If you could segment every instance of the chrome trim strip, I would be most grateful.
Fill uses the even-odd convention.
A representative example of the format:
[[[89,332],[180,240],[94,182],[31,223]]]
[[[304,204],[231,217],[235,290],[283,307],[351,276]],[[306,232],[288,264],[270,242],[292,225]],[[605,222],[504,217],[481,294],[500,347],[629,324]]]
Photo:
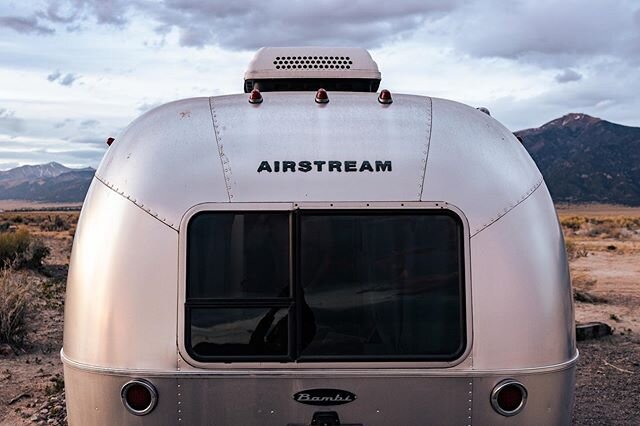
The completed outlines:
[[[187,370],[174,371],[118,368],[90,365],[72,360],[66,357],[63,350],[61,350],[61,359],[64,366],[99,374],[125,376],[165,377],[185,378],[192,377],[253,377],[278,378],[349,377],[475,377],[502,376],[514,376],[553,373],[573,368],[579,356],[578,350],[573,358],[562,363],[546,366],[515,369],[493,370],[483,370],[459,369],[453,370],[439,369],[391,368],[361,369],[287,369],[279,368],[267,369]]]

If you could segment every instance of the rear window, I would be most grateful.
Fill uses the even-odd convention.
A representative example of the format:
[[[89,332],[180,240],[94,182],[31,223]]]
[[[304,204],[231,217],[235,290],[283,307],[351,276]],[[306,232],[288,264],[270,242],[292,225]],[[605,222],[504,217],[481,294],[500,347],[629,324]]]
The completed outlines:
[[[466,331],[463,259],[463,230],[459,218],[451,212],[440,210],[390,211],[315,211],[302,210],[294,212],[204,212],[192,217],[187,230],[187,295],[185,307],[186,347],[192,358],[201,361],[385,361],[418,360],[449,361],[458,358],[466,347]]]

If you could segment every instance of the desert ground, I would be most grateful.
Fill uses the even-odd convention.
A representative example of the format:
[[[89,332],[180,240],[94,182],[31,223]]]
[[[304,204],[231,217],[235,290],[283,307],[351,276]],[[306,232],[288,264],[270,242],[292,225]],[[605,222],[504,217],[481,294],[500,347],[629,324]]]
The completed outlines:
[[[558,211],[566,238],[574,289],[576,294],[575,313],[577,322],[601,321],[614,329],[610,336],[578,342],[580,357],[578,362],[574,425],[638,425],[640,419],[640,209],[614,206],[559,206]],[[4,272],[0,279],[10,279],[24,287],[28,298],[25,325],[20,343],[0,344],[0,425],[66,424],[62,370],[59,354],[62,343],[62,332],[65,282],[78,212],[52,211],[0,211],[0,232],[28,231],[32,239],[41,241],[51,251],[39,267],[24,267]]]

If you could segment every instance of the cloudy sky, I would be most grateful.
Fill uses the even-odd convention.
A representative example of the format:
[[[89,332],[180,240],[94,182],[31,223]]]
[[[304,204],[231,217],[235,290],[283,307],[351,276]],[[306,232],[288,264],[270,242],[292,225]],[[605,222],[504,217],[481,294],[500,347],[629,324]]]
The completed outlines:
[[[382,86],[394,92],[415,93],[457,100],[475,106],[487,106],[495,117],[513,130],[535,127],[570,112],[582,112],[623,124],[640,126],[640,1],[634,0],[487,0],[396,0],[387,2],[327,0],[308,1],[102,0],[0,0],[0,170],[21,165],[57,161],[70,166],[97,166],[106,148],[105,138],[116,135],[134,118],[154,106],[174,99],[242,92],[242,74],[254,51],[261,46],[331,45],[368,47],[383,74]]]

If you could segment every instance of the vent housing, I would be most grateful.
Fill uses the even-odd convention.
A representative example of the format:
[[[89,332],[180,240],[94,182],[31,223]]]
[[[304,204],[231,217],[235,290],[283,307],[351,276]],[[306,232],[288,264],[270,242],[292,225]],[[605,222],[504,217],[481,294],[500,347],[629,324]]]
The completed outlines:
[[[367,50],[360,48],[328,47],[266,47],[259,50],[250,63],[244,77],[244,93],[250,93],[255,87],[262,92],[277,91],[315,91],[320,88],[332,91],[376,92],[380,84],[381,76],[377,65]]]

